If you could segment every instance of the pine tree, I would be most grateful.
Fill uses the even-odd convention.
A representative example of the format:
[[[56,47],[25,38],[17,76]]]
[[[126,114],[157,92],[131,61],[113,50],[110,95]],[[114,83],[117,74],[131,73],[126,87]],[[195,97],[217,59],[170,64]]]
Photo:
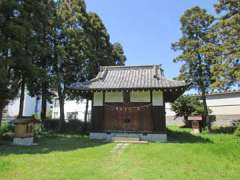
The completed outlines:
[[[30,12],[30,16],[28,16],[28,20],[31,24],[33,26],[31,40],[32,40],[31,45],[31,54],[33,66],[32,69],[32,74],[26,80],[27,87],[30,95],[33,96],[41,96],[42,101],[41,110],[41,119],[44,120],[46,119],[47,104],[48,100],[50,103],[53,94],[52,87],[51,68],[53,51],[52,46],[53,16],[54,18],[55,2],[52,0],[38,0],[40,1],[25,0],[26,8]]]
[[[9,101],[13,99],[17,96],[19,88],[21,84],[21,79],[23,75],[27,75],[27,73],[31,72],[31,61],[28,49],[28,45],[29,35],[31,28],[28,22],[25,18],[27,13],[24,8],[24,1],[16,0],[4,0],[0,2],[0,76],[0,97],[0,123],[1,125],[2,114],[3,108],[7,105]]]
[[[56,83],[59,101],[60,107],[60,113],[59,130],[62,130],[64,127],[64,102],[67,97],[65,87],[68,85],[81,79],[82,73],[82,67],[83,69],[82,63],[85,58],[85,52],[88,46],[85,34],[83,29],[83,25],[87,20],[86,6],[83,0],[73,0],[71,1],[67,0],[57,1],[57,6],[55,18],[55,24],[54,49],[55,53],[53,66]]]
[[[212,58],[215,62],[215,63],[211,70],[213,75],[213,79],[214,81],[213,86],[218,88],[227,89],[232,86],[230,85],[239,84],[240,78],[240,22],[240,0],[218,0],[217,4],[215,4],[215,8],[216,12],[221,16],[217,18],[216,22],[209,33],[209,35],[212,39],[213,43],[212,48],[208,50],[213,54]]]
[[[210,86],[211,82],[211,61],[206,54],[206,50],[209,45],[208,34],[209,29],[214,21],[214,17],[209,14],[205,10],[198,7],[193,7],[193,8],[186,10],[184,14],[181,18],[181,26],[182,36],[179,41],[173,44],[173,49],[181,51],[181,53],[175,60],[175,62],[181,61],[183,64],[180,71],[180,78],[186,80],[192,79],[192,86],[200,91],[203,103],[204,109],[204,117],[206,118],[206,122],[210,131],[210,124],[208,114],[208,110],[206,100],[206,94]]]

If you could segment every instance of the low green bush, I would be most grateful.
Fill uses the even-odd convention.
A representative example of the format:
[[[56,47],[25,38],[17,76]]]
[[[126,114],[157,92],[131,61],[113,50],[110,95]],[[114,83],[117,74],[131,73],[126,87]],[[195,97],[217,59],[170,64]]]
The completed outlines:
[[[44,128],[42,128],[40,124],[36,124],[35,126],[34,124],[33,133],[34,137],[40,137],[43,133],[44,135]]]
[[[91,128],[91,126],[90,122],[87,122],[86,125],[83,121],[76,119],[69,119],[64,125],[63,132],[68,133],[78,133],[82,134],[89,132]],[[42,121],[42,127],[47,131],[58,131],[59,121],[59,119],[50,119],[48,120]]]
[[[1,125],[3,126],[0,127],[0,135],[4,135],[2,134],[9,132],[14,132],[14,125],[9,124],[5,123]]]
[[[59,119],[49,119],[42,121],[42,125],[44,128],[44,129],[52,131],[56,131],[58,128],[59,123]]]
[[[13,137],[14,133],[14,125],[6,123],[4,123],[0,128],[0,139],[6,141],[11,141]]]
[[[235,135],[239,137],[240,137],[240,125],[238,125],[238,127],[235,131]]]

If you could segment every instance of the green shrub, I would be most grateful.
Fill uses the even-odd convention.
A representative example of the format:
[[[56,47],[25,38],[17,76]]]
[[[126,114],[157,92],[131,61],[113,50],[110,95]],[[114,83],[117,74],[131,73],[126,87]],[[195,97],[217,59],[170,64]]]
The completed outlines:
[[[43,131],[43,130],[40,124],[35,124],[37,125],[34,125],[33,129],[33,133],[34,137],[40,137],[42,135]]]
[[[83,132],[84,123],[81,121],[74,119],[70,119],[69,121],[65,123],[65,132],[79,133]]]
[[[44,129],[52,131],[57,131],[59,123],[59,119],[48,119],[43,121],[42,120],[42,125],[44,128]]]
[[[0,127],[0,139],[6,141],[11,141],[14,135],[14,125],[9,124],[5,123]]]
[[[240,137],[240,126],[239,124],[237,129],[236,129],[234,134],[239,137]]]
[[[0,135],[4,135],[2,134],[9,132],[14,132],[14,125],[9,124],[5,123],[0,127]]]
[[[91,127],[91,126],[90,122],[87,122],[86,124],[82,121],[75,119],[70,119],[64,124],[64,128],[63,132],[66,133],[85,133],[90,131]],[[48,131],[58,131],[59,119],[52,119],[48,120],[42,121],[42,125],[45,130]]]

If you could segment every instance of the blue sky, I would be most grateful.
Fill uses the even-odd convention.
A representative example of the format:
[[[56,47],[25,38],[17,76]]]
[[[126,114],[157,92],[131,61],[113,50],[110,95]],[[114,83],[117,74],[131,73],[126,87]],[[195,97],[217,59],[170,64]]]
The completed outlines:
[[[186,9],[190,8],[197,5],[208,10],[210,13],[214,14],[213,4],[218,0],[86,0],[87,7],[88,11],[96,12],[101,18],[105,25],[111,37],[111,42],[119,42],[123,45],[125,53],[127,57],[126,65],[162,64],[166,77],[171,78],[175,77],[178,75],[180,64],[173,63],[173,60],[178,54],[171,49],[171,43],[175,42],[181,37],[180,24],[179,19]]]

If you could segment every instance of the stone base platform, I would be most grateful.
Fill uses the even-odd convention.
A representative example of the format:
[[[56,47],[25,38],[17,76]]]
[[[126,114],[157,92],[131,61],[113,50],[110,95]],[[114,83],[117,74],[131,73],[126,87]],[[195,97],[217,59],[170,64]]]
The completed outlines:
[[[113,141],[118,138],[123,138],[121,139],[128,138],[135,138],[140,140],[138,141],[145,141],[158,142],[162,143],[167,142],[167,134],[163,134],[149,133],[132,133],[114,132],[91,132],[90,135],[90,139],[104,140]]]
[[[13,142],[14,145],[26,146],[30,146],[34,145],[33,141],[33,137],[26,137],[22,138],[18,137],[14,137]]]

